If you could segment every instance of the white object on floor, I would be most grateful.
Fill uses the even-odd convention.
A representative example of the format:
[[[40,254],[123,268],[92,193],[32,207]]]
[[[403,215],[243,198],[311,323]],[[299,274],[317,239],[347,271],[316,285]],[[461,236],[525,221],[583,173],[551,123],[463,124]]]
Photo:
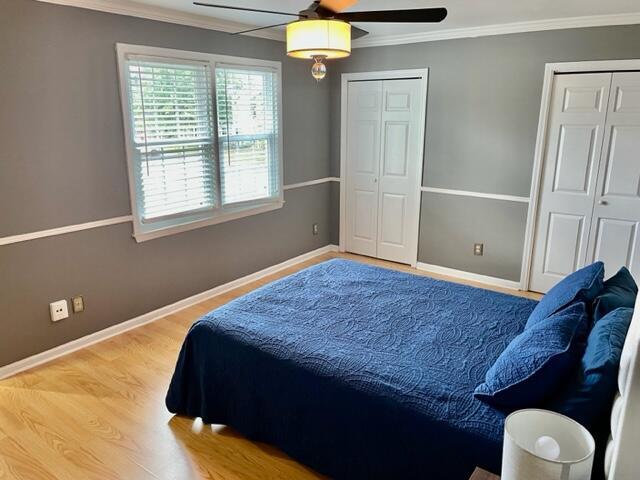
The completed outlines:
[[[508,416],[505,422],[502,471],[501,476],[502,480],[590,480],[595,447],[595,441],[586,428],[566,416],[550,411],[535,409],[527,409],[517,411]]]
[[[640,300],[639,295],[635,305],[632,321],[627,334],[621,356],[618,377],[618,393],[614,402],[611,415],[611,435],[606,449],[605,460],[605,475],[608,480],[636,480],[638,476],[638,458],[637,447],[640,443]]]

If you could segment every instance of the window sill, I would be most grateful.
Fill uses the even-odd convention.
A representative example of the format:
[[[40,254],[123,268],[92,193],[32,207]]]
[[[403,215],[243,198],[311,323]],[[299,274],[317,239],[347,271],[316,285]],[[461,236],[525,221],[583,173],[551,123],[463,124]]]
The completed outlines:
[[[209,216],[207,218],[190,221],[177,225],[148,230],[140,231],[140,227],[134,222],[134,239],[139,243],[158,238],[226,222],[279,209],[283,207],[285,202],[279,199],[277,201],[264,204],[251,204],[229,211]]]

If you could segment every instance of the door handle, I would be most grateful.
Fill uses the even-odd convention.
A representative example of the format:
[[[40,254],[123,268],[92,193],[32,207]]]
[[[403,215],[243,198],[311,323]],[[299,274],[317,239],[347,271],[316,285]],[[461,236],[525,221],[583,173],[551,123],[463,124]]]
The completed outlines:
[[[605,206],[608,205],[608,201],[603,199],[600,199],[598,203],[601,205]]]
[[[376,179],[375,177],[373,181],[375,182],[373,183],[375,183],[379,182],[378,181],[377,177]]]

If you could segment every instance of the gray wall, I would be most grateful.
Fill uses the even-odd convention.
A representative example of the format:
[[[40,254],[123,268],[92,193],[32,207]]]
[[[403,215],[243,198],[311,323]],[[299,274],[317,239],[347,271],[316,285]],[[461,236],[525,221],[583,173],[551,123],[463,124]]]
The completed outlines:
[[[329,176],[329,143],[316,140],[329,138],[329,82],[317,84],[308,73],[309,64],[285,57],[283,43],[249,37],[234,37],[218,32],[26,0],[3,0],[0,9],[0,197],[0,237],[130,214],[123,131],[116,72],[115,43],[121,42],[283,61],[284,170],[285,184]],[[131,224],[123,224],[0,247],[0,366],[120,322],[329,243],[332,230],[330,184],[286,191],[284,209],[138,244],[133,240]],[[48,303],[79,294],[84,294],[88,310],[56,324],[49,322]],[[312,223],[319,223],[320,235],[312,236]]]
[[[212,31],[25,0],[3,0],[0,9],[0,199],[0,237],[130,214],[122,122],[116,73],[115,42],[121,42],[283,61],[285,184],[339,175],[339,77],[345,72],[430,66],[424,186],[528,196],[544,62],[640,57],[640,26],[618,27],[535,33],[355,50],[349,59],[330,63],[330,79],[317,85],[309,75],[309,63],[285,58],[283,43],[248,37],[234,37]],[[284,209],[137,244],[128,223],[0,247],[0,365],[10,363],[120,322],[313,249],[338,241],[339,184],[330,183],[286,192]],[[421,261],[511,279],[518,279],[527,205],[430,193],[423,195],[419,256]],[[84,294],[88,310],[56,324],[49,321],[48,302]],[[475,241],[485,242],[485,257],[473,257],[470,249]],[[320,223],[320,235],[312,236],[311,223]]]
[[[640,25],[528,33],[393,46],[356,49],[348,59],[330,64],[332,88],[331,135],[332,175],[339,175],[340,109],[340,73],[426,67],[430,68],[423,186],[522,196],[529,195],[533,159],[545,63],[571,61],[640,58]],[[492,200],[427,193],[423,193],[419,249],[419,261],[519,281],[526,216],[526,205]],[[485,242],[485,257],[473,257],[474,242]]]

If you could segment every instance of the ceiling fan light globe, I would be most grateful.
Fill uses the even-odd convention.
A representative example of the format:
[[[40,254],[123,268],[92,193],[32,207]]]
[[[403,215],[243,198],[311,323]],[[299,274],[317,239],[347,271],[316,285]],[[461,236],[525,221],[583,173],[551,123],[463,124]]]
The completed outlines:
[[[327,70],[326,66],[320,61],[316,61],[312,67],[311,72],[314,79],[318,81],[322,80],[326,76]]]
[[[351,24],[339,20],[313,19],[296,21],[287,25],[286,29],[287,37],[287,55],[295,58],[310,59],[316,57],[324,57],[329,59],[342,58],[349,56],[351,52]]]

